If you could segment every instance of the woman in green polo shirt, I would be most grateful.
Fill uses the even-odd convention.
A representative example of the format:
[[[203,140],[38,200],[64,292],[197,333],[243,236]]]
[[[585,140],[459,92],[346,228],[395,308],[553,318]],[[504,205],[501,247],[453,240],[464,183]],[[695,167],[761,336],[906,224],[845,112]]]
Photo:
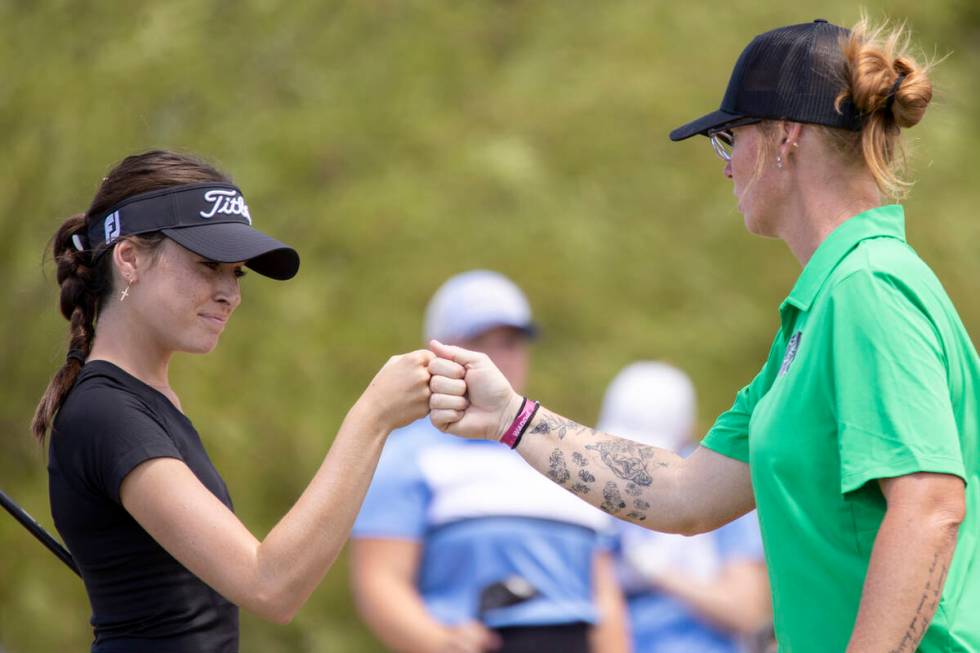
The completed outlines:
[[[777,636],[781,652],[980,651],[980,561],[974,564],[980,520],[980,361],[964,327],[938,280],[905,241],[903,209],[882,199],[901,195],[901,130],[919,122],[932,95],[926,70],[903,50],[901,33],[884,34],[861,24],[849,31],[822,21],[776,29],[755,38],[738,59],[720,109],[673,131],[672,140],[705,134],[722,159],[749,231],[784,240],[804,269],[780,310],[780,323],[766,363],[689,458],[583,427],[515,394],[485,356],[433,342],[432,421],[445,431],[468,437],[503,440],[546,476],[613,515],[659,530],[691,534],[711,530],[757,507],[771,576]]]

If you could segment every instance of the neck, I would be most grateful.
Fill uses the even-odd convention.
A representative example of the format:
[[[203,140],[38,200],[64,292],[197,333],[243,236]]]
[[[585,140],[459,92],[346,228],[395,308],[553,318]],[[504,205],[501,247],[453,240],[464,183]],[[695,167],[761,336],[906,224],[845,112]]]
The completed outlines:
[[[130,320],[124,319],[123,312],[118,309],[105,311],[99,318],[95,336],[89,360],[105,360],[114,364],[140,380],[163,393],[172,399],[176,399],[169,387],[169,363],[173,352],[162,348],[148,336],[150,330],[142,329]]]
[[[832,178],[810,177],[817,182],[797,187],[790,210],[792,214],[784,222],[785,227],[779,235],[800,263],[801,267],[805,266],[821,243],[838,227],[849,218],[881,205],[882,198],[872,177],[858,174],[848,178],[836,175]],[[835,189],[831,194],[826,189]]]

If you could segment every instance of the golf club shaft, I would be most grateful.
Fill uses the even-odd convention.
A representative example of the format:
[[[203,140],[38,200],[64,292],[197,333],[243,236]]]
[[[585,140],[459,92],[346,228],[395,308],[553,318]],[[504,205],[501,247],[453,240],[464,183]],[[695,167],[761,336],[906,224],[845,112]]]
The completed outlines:
[[[0,502],[7,511],[42,543],[48,549],[71,569],[75,574],[80,576],[80,573],[69,551],[56,540],[25,511],[4,493],[0,490]]]

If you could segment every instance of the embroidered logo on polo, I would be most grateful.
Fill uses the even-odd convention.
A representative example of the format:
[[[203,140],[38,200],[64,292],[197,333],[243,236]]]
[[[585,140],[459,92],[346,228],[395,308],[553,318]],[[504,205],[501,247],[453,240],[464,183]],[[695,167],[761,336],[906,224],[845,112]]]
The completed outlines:
[[[119,237],[121,229],[121,225],[119,217],[119,211],[114,211],[105,218],[104,227],[105,242],[107,246],[112,243]]]
[[[777,376],[781,376],[787,372],[790,366],[797,355],[802,334],[803,333],[798,331],[792,336],[787,344],[786,352]]]
[[[234,215],[239,215],[245,218],[250,225],[252,222],[248,208],[242,196],[236,190],[213,189],[208,191],[204,195],[204,200],[211,203],[209,210],[199,212],[202,218],[209,219],[217,214]]]

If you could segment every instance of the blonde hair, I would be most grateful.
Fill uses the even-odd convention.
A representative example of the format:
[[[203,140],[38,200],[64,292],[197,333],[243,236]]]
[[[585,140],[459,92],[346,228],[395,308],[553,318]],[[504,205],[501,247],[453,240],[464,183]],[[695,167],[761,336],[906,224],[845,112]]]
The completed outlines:
[[[839,109],[847,99],[864,115],[865,123],[859,132],[830,128],[821,128],[828,141],[851,160],[863,162],[873,176],[883,195],[898,199],[905,196],[912,183],[907,177],[908,157],[901,130],[916,125],[922,118],[933,94],[932,84],[928,76],[932,63],[920,63],[911,53],[909,32],[904,25],[891,26],[887,23],[875,26],[863,15],[841,44],[845,64],[843,89],[836,99],[835,106]]]

